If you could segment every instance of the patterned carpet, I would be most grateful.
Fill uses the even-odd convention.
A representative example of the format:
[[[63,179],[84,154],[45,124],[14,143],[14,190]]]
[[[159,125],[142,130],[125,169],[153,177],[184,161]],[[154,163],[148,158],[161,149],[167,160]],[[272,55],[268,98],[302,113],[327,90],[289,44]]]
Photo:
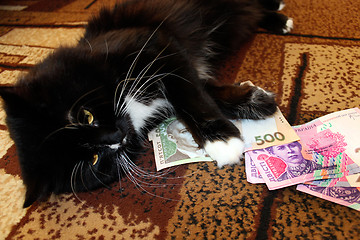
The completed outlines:
[[[294,186],[270,192],[265,185],[253,185],[247,182],[243,165],[218,169],[214,163],[197,163],[175,168],[163,179],[153,179],[150,183],[157,184],[157,188],[146,188],[147,192],[139,190],[127,178],[112,185],[112,189],[101,189],[92,193],[68,194],[51,198],[48,202],[33,205],[27,209],[23,209],[24,192],[15,147],[8,134],[4,119],[6,114],[0,108],[0,239],[289,239],[358,239],[360,235],[360,214],[355,210],[296,191]],[[234,82],[250,80],[257,85],[275,92],[281,110],[292,125],[303,123],[331,112],[359,106],[360,96],[360,2],[351,0],[287,0],[284,13],[294,19],[294,31],[286,36],[270,34],[261,30],[235,55],[226,62],[220,77],[224,82]],[[40,60],[61,44],[74,44],[82,33],[85,21],[103,5],[112,6],[115,0],[94,1],[90,0],[1,0],[0,5],[0,84],[13,83],[17,76]],[[141,167],[154,169],[152,149],[150,149],[142,156]]]

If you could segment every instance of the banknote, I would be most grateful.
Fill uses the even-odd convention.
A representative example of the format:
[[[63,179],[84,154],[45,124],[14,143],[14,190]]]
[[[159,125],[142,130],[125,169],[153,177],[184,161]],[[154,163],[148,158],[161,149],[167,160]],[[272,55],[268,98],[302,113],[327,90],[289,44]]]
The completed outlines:
[[[300,136],[300,141],[251,151],[248,152],[270,190],[275,189],[319,179],[339,178],[359,171],[359,157],[356,151],[356,146],[360,146],[360,139],[356,134],[346,128],[352,128],[356,130],[360,124],[360,110],[356,108],[342,111],[327,115],[303,125],[294,127],[295,131]]]
[[[358,167],[360,164],[360,138],[358,133],[360,132],[360,110],[357,108],[353,108],[329,114],[314,120],[304,125],[293,127],[301,140],[307,147],[303,150],[303,155],[309,158],[313,158],[315,162],[325,167],[330,166],[337,165],[339,170],[342,171],[350,170],[351,167]]]
[[[154,150],[155,160],[157,171],[170,167],[189,163],[205,161],[213,161],[206,153],[203,149],[200,149],[198,145],[194,140],[191,134],[187,129],[183,123],[175,118],[171,118],[166,120],[160,124],[152,131],[148,135],[149,140],[152,141],[153,146]]]
[[[324,175],[327,172],[335,172],[331,169],[327,168],[327,171],[323,170],[315,170],[314,172],[309,172],[308,174],[304,174],[298,177],[293,177],[289,179],[285,179],[285,176],[280,178],[281,174],[286,174],[290,177],[290,173],[285,173],[285,169],[277,172],[273,169],[275,164],[271,163],[270,164],[271,160],[265,160],[269,161],[267,165],[263,164],[264,171],[266,174],[266,169],[270,170],[273,174],[273,171],[276,175],[267,173],[268,179],[264,180],[262,177],[260,172],[254,162],[251,158],[249,151],[245,155],[245,165],[246,171],[247,181],[254,184],[261,183],[267,183],[270,190],[276,189],[300,183],[326,187],[329,186],[337,186],[352,187],[360,185],[360,184],[355,185],[350,185],[346,177],[351,177],[352,175],[360,172],[360,168],[355,168],[351,170],[343,172],[335,173]],[[318,171],[322,174],[314,174]],[[270,181],[278,181],[277,183],[273,183]],[[318,179],[316,180],[310,180],[308,179]],[[294,174],[294,171],[290,172]],[[254,150],[257,151],[262,151],[260,150]]]
[[[249,155],[249,154],[247,151],[245,154],[245,166],[247,181],[254,184],[261,183],[265,183],[265,182],[255,164]]]
[[[233,121],[234,125],[237,126],[241,133],[245,143],[245,151],[253,150],[258,149],[262,149],[268,147],[292,142],[297,141],[300,139],[299,137],[291,126],[287,121],[279,109],[278,108],[274,115],[268,117],[262,120],[256,120],[244,119]]]
[[[354,174],[352,175],[346,176],[346,178],[348,182],[351,187],[355,187],[360,188],[360,173],[356,173],[358,174]]]
[[[360,170],[358,169],[352,169],[352,170],[342,173],[342,176],[331,176],[327,179],[310,181],[303,183],[305,184],[317,186],[326,187],[360,187]]]
[[[314,180],[314,171],[322,168],[322,166],[309,159],[303,158],[305,157],[301,154],[303,146],[299,140],[288,144],[280,145],[267,148],[254,150],[247,152],[256,166],[269,189],[272,190],[301,183],[307,181]]]
[[[352,187],[323,187],[301,184],[299,184],[296,189],[314,196],[346,206],[354,209],[358,211],[360,211],[360,188]]]
[[[206,154],[206,152],[198,146],[192,137],[191,133],[187,130],[184,124],[176,118],[171,118],[166,120],[149,133],[148,138],[153,144],[156,165],[158,170],[182,164],[203,161],[212,161]],[[244,140],[246,149],[249,150],[267,147],[277,145],[283,143],[289,143],[300,139],[286,120],[280,110],[278,109],[275,114],[263,120],[231,120],[235,126],[239,128]]]

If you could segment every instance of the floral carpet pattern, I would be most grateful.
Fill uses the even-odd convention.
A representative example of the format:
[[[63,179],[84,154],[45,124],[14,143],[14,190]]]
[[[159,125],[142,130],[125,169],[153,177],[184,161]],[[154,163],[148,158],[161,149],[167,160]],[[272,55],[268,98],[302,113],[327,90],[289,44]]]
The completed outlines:
[[[25,190],[21,177],[14,144],[9,136],[5,120],[5,113],[0,107],[0,239],[358,239],[360,235],[360,216],[358,211],[297,191],[294,186],[270,192],[265,185],[253,185],[246,181],[244,165],[232,166],[218,169],[214,163],[196,163],[173,168],[163,177],[148,180],[157,187],[139,189],[126,178],[113,184],[111,189],[100,189],[91,193],[69,194],[51,197],[47,202],[37,203],[26,209],[22,208]],[[331,112],[360,106],[360,2],[351,0],[287,0],[283,12],[294,19],[294,30],[288,35],[271,34],[260,29],[252,39],[224,63],[219,79],[228,83],[250,80],[265,89],[275,92],[279,106],[291,125],[301,124]],[[91,0],[1,0],[0,5],[0,85],[14,84],[16,78],[61,45],[74,45],[82,34],[87,20],[103,6],[113,6],[116,0],[95,1]],[[154,156],[150,148],[142,155],[138,165],[145,169],[154,169]]]

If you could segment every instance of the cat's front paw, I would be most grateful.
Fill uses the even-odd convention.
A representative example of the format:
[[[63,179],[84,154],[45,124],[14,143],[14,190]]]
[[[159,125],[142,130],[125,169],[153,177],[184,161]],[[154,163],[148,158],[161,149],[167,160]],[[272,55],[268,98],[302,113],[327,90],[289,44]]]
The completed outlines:
[[[225,165],[229,165],[238,164],[240,163],[240,159],[243,158],[244,146],[244,142],[239,138],[235,137],[231,137],[226,141],[222,140],[218,140],[212,141],[207,140],[204,146],[205,151],[207,152],[212,159],[216,161],[219,168],[221,168]]]
[[[283,29],[282,28],[283,34],[286,34],[292,31],[293,27],[293,20],[292,18],[288,18]]]
[[[253,90],[252,91],[249,99],[247,103],[242,105],[238,108],[239,113],[239,117],[245,119],[262,119],[275,113],[277,109],[277,104],[275,100],[275,94],[271,92],[265,90],[259,87],[255,86],[253,86]]]
[[[257,87],[255,86],[250,99],[250,103],[256,105],[262,105],[260,106],[267,105],[268,107],[272,106],[275,108],[276,108],[275,95],[274,93],[267,91],[259,87]]]

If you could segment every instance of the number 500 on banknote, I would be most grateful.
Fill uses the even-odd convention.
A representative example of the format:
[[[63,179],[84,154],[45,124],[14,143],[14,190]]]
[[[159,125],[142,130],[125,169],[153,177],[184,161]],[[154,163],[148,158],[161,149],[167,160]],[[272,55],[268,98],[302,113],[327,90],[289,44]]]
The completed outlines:
[[[299,137],[284,117],[279,108],[275,114],[262,120],[249,120],[245,119],[234,121],[234,123],[240,130],[244,139],[246,151],[258,149],[261,149],[272,146],[285,144],[299,140]]]
[[[255,136],[256,144],[259,146],[264,145],[266,143],[272,143],[276,141],[280,141],[281,142],[285,140],[285,135],[283,133],[279,132],[275,132],[274,134],[266,134],[263,136]]]

